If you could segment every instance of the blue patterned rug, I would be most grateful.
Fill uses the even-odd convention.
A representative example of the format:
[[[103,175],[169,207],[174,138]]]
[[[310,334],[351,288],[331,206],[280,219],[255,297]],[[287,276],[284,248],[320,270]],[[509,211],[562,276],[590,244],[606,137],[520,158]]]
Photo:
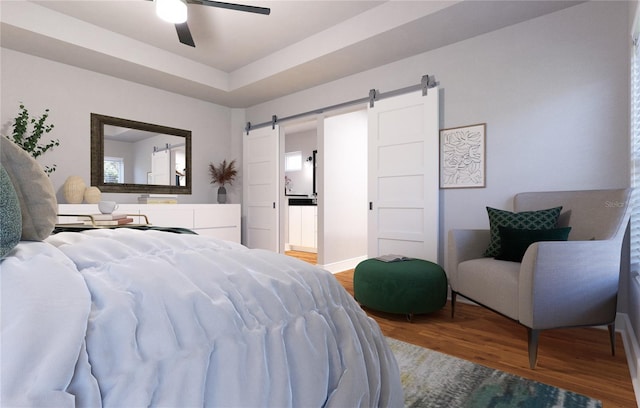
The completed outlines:
[[[453,408],[499,408],[514,407],[537,408],[551,407],[556,408],[602,408],[601,402],[592,398],[480,365],[428,349],[416,346],[387,337],[388,342],[399,364],[402,382],[405,393],[405,407],[413,407],[438,408],[442,407]]]

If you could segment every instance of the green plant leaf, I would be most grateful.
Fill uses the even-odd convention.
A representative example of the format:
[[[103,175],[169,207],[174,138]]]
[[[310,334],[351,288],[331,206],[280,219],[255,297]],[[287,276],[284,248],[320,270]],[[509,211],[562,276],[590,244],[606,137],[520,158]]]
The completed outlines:
[[[49,109],[45,109],[44,114],[38,118],[31,118],[28,109],[21,103],[19,106],[19,113],[15,118],[12,127],[13,131],[11,136],[5,136],[14,142],[34,158],[37,158],[53,148],[60,145],[59,139],[51,140],[45,143],[40,143],[40,139],[46,134],[53,130],[54,125],[45,123],[49,116]],[[56,170],[56,164],[44,167],[45,173],[49,175]],[[29,135],[29,125],[32,125],[31,133]]]

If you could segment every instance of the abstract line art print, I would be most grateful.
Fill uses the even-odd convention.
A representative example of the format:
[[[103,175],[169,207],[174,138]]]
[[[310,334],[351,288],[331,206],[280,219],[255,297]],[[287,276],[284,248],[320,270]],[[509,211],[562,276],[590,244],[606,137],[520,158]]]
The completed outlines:
[[[485,187],[485,139],[486,123],[440,130],[440,188],[472,188]]]

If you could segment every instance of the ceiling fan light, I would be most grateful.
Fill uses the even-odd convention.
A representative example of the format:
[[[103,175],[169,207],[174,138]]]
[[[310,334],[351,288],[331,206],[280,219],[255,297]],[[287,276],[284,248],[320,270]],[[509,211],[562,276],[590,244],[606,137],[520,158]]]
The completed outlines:
[[[183,23],[187,21],[187,3],[183,0],[154,0],[156,7],[156,14],[162,19],[168,22],[176,24]]]

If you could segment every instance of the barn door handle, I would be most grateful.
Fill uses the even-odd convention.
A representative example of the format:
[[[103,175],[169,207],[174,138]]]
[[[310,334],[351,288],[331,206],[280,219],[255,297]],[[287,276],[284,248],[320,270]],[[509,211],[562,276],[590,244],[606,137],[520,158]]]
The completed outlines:
[[[372,202],[369,202],[369,210],[372,210],[373,209],[373,205]]]
[[[273,209],[277,208],[276,207],[276,203],[274,201],[273,203]]]

